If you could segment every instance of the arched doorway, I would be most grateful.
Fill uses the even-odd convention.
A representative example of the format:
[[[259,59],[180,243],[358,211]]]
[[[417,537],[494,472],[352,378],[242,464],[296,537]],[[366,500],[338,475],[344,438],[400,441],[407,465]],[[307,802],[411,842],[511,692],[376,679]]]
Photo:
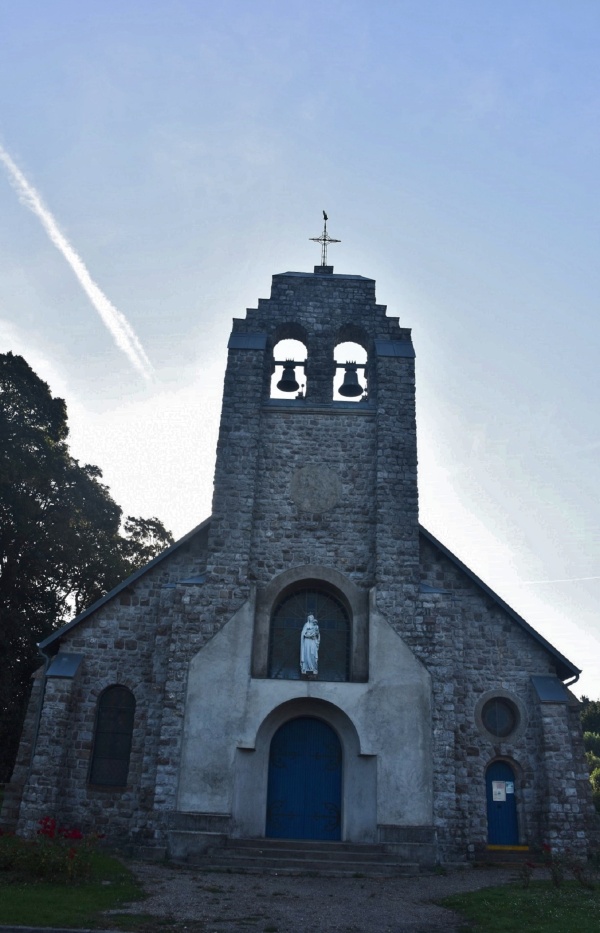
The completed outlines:
[[[517,845],[519,841],[515,786],[515,775],[511,766],[506,761],[494,761],[488,768],[486,774],[486,784],[488,839],[488,845]]]
[[[270,746],[267,800],[266,836],[274,838],[336,840],[341,839],[341,796],[342,752],[340,740],[332,728],[324,720],[303,716],[284,723],[274,735]]]

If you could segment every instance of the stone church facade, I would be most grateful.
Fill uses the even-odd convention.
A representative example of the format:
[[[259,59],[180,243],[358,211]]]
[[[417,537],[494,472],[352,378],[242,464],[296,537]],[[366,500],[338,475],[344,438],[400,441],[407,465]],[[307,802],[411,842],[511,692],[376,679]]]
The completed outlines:
[[[594,818],[576,700],[567,688],[580,672],[426,530],[418,522],[414,355],[410,332],[375,301],[375,281],[321,267],[313,272],[274,275],[271,296],[234,323],[229,345],[211,517],[40,646],[48,661],[36,676],[16,768],[5,798],[4,820],[30,833],[43,815],[103,832],[144,852],[184,856],[238,838],[303,838],[383,844],[424,864],[468,859],[486,847],[549,844],[585,853]],[[334,399],[335,347],[348,340],[365,348],[368,393],[358,401]],[[294,367],[306,390],[286,399],[270,397],[278,341],[298,340],[306,347],[306,361]],[[300,671],[300,639],[308,614],[317,618],[320,636],[317,673]]]

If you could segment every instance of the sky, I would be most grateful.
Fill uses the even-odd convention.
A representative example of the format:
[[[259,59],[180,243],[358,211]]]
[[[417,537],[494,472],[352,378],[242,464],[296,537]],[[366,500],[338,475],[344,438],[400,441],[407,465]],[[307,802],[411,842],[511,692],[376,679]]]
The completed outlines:
[[[97,464],[124,514],[157,516],[179,537],[209,515],[223,378],[231,320],[269,295],[273,273],[311,270],[318,261],[323,208],[328,212],[334,271],[377,279],[377,299],[412,332],[416,355],[421,522],[583,672],[574,692],[600,698],[600,445],[599,384],[600,4],[595,0],[285,0],[152,0],[51,0],[6,1],[0,4],[0,350],[20,353],[68,406],[71,451],[81,461]]]

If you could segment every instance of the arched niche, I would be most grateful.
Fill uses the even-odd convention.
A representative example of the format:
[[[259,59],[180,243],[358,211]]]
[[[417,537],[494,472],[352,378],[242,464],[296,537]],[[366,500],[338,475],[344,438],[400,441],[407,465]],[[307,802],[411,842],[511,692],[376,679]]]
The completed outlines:
[[[277,340],[273,347],[273,358],[270,388],[270,397],[276,399],[292,399],[305,397],[306,391],[306,371],[307,349],[306,344],[302,339],[301,330],[292,328],[288,332],[296,336],[285,336]],[[293,377],[298,385],[291,391],[285,391],[278,387],[284,376],[284,369],[286,378]],[[291,370],[282,365],[286,361],[292,361],[296,364]],[[286,330],[282,330],[285,335]]]
[[[334,349],[334,359],[336,366],[333,384],[333,401],[360,402],[367,394],[368,387],[367,380],[368,373],[367,368],[368,358],[366,348],[355,340],[345,339],[337,343]],[[349,385],[354,391],[355,395],[340,394],[340,389],[345,385]],[[353,369],[351,364],[357,364],[357,368]]]
[[[305,580],[282,594],[271,615],[270,627],[268,676],[273,679],[330,681],[341,682],[349,680],[350,660],[351,614],[344,600],[330,587],[319,582],[307,585]],[[303,672],[299,663],[301,636],[309,613],[313,616],[318,626],[318,669],[316,673]]]
[[[347,651],[347,665],[344,676],[332,677],[330,670],[326,680],[365,682],[368,678],[368,633],[369,601],[368,592],[360,589],[348,578],[338,571],[318,565],[304,565],[281,573],[266,586],[257,589],[252,659],[252,676],[256,678],[278,678],[274,674],[272,645],[273,623],[279,607],[296,594],[315,593],[328,597],[340,606],[339,622],[345,617],[348,625],[346,647],[339,645],[340,650]],[[299,666],[300,630],[293,631],[291,645],[293,651],[297,653],[297,662]]]

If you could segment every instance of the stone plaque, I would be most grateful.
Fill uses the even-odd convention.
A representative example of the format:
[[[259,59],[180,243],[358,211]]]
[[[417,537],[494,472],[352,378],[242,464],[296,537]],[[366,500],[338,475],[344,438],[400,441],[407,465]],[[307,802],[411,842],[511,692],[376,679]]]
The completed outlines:
[[[337,504],[341,496],[341,482],[339,476],[332,470],[323,464],[310,464],[297,470],[292,477],[290,490],[292,499],[300,511],[321,512],[329,510]]]

